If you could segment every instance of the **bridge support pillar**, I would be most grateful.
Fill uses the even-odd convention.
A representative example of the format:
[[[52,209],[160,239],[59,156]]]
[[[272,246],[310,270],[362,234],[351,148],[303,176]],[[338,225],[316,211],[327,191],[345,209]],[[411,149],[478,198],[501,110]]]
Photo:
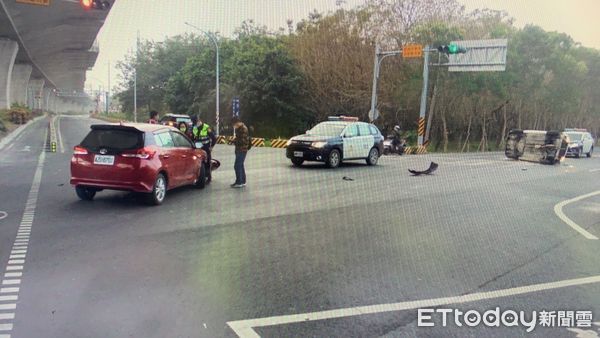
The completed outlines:
[[[42,110],[43,92],[45,81],[44,79],[30,79],[28,87],[29,96],[29,102],[28,104],[31,109]]]
[[[12,103],[17,103],[21,105],[28,105],[28,96],[27,98],[28,90],[27,90],[32,70],[32,66],[29,64],[14,64],[12,72],[10,96]]]
[[[11,104],[11,82],[14,63],[18,50],[18,43],[12,40],[4,38],[0,38],[0,109],[9,109]]]

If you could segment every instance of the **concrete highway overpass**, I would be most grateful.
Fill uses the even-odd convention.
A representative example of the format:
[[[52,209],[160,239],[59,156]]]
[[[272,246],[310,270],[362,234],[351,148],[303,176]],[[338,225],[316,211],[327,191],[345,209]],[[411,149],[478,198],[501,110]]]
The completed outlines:
[[[0,109],[8,109],[14,102],[34,109],[63,112],[88,110],[92,100],[84,93],[86,71],[92,68],[97,58],[99,51],[96,37],[110,10],[84,10],[77,0],[0,0]],[[112,5],[116,0],[107,0]]]

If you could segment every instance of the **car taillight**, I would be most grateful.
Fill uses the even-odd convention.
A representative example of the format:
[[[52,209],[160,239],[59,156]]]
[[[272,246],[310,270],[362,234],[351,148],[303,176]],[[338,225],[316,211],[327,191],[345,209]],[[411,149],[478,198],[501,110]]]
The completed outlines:
[[[84,148],[79,146],[75,146],[74,149],[74,155],[87,155],[88,153],[87,149]]]
[[[122,153],[121,156],[128,158],[130,158],[151,159],[156,153],[156,149],[155,149],[151,147],[145,147],[138,150],[134,153]]]

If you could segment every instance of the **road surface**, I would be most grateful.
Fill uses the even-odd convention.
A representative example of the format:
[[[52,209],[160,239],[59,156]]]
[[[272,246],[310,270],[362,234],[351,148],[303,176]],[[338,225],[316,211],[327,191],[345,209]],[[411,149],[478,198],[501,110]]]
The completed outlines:
[[[458,326],[451,321],[444,328],[438,317],[434,327],[418,327],[417,309],[433,307],[484,311],[494,309],[524,311],[593,311],[591,328],[535,327],[533,337],[597,336],[600,332],[600,240],[590,239],[570,225],[569,221],[593,237],[600,236],[600,194],[600,158],[565,160],[561,165],[551,166],[506,160],[501,153],[408,155],[383,157],[375,168],[358,162],[331,171],[316,163],[294,169],[282,149],[252,148],[246,162],[248,185],[245,189],[229,189],[234,180],[232,147],[218,145],[213,156],[223,164],[206,190],[180,189],[169,193],[163,206],[147,207],[133,193],[102,191],[93,202],[79,201],[69,183],[69,163],[72,148],[83,139],[92,120],[84,117],[62,116],[55,120],[57,153],[44,151],[48,119],[35,122],[0,152],[0,265],[21,266],[22,270],[6,270],[0,295],[0,337],[287,337],[528,336],[524,326],[495,328]],[[440,165],[434,175],[413,177],[406,170],[426,168],[432,160]],[[560,206],[561,218],[555,210],[556,204],[587,194],[591,196]]]

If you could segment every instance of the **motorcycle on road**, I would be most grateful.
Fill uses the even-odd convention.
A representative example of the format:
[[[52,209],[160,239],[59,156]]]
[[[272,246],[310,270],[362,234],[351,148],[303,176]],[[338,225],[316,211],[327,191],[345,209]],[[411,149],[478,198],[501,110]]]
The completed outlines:
[[[389,136],[385,138],[384,143],[384,150],[383,154],[386,155],[395,154],[399,155],[403,155],[406,147],[406,141],[405,139],[401,139],[399,143],[400,144],[394,144],[394,138],[393,136]]]

